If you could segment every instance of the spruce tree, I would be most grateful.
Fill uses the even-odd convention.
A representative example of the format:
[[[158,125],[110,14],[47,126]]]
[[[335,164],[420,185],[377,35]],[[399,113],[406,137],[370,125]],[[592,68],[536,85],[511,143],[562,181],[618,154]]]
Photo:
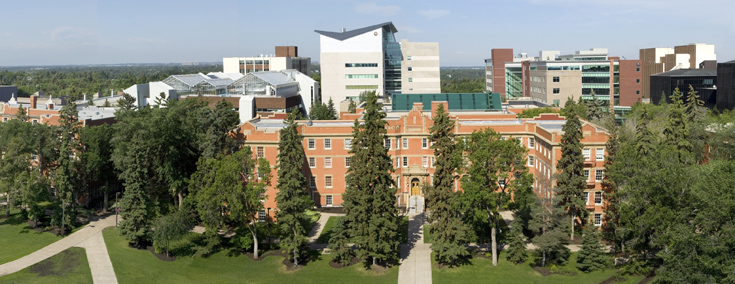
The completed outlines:
[[[59,158],[57,162],[57,167],[54,178],[54,184],[63,214],[63,219],[61,225],[63,235],[67,225],[73,227],[76,219],[76,202],[79,192],[83,190],[85,185],[82,181],[81,173],[82,169],[81,163],[76,158],[80,151],[80,144],[78,141],[80,124],[78,120],[78,114],[76,108],[76,104],[73,102],[62,108],[59,119],[60,127],[58,128],[60,132],[58,136],[61,140],[59,150]]]
[[[604,247],[600,241],[600,235],[596,227],[589,226],[585,231],[582,243],[582,247],[577,256],[577,267],[584,272],[590,272],[598,270],[604,270],[610,259],[605,254]]]
[[[356,113],[357,104],[356,103],[354,100],[350,100],[348,107],[348,112],[353,113],[353,114]]]
[[[561,157],[557,165],[557,169],[561,171],[557,176],[557,183],[560,205],[566,209],[571,221],[571,230],[570,239],[574,241],[574,227],[576,218],[584,219],[588,215],[583,197],[584,190],[586,186],[585,177],[583,173],[584,167],[584,157],[582,153],[582,146],[581,141],[583,137],[582,132],[582,124],[574,111],[567,111],[566,121],[562,128],[563,134],[561,140]],[[570,98],[565,105],[565,109],[574,108],[575,104]]]
[[[330,238],[328,247],[331,251],[333,261],[347,267],[355,255],[349,244],[350,241],[348,227],[345,223],[345,218],[339,218],[337,222],[333,228],[333,232],[331,238]]]
[[[689,127],[689,140],[692,145],[692,153],[698,164],[702,162],[705,157],[705,142],[708,138],[710,133],[707,129],[709,123],[704,118],[706,114],[703,107],[703,101],[699,99],[699,96],[690,84],[685,107],[685,113],[688,119]],[[713,110],[714,113],[717,110]]]
[[[328,101],[327,107],[328,111],[328,119],[331,120],[336,120],[338,117],[338,113],[335,107],[335,105],[331,97],[330,98]]]
[[[619,230],[620,220],[619,195],[617,191],[618,184],[613,180],[612,176],[615,172],[615,158],[620,148],[619,135],[619,129],[616,127],[609,130],[608,140],[606,144],[607,154],[604,165],[606,174],[603,178],[601,186],[606,200],[603,205],[603,219],[602,230],[605,239],[617,242],[621,235],[618,231]],[[620,244],[622,248],[622,240]]]
[[[569,242],[566,236],[568,224],[564,220],[565,210],[558,206],[558,197],[550,197],[555,195],[554,189],[550,188],[550,180],[542,181],[542,197],[536,197],[537,204],[532,212],[533,218],[529,223],[529,228],[537,235],[532,239],[532,243],[537,247],[536,251],[541,261],[540,266],[545,267],[547,262],[559,265],[566,265],[571,252],[566,246]]]
[[[375,92],[370,92],[365,95],[366,102],[362,125],[355,119],[351,151],[351,166],[348,170],[346,178],[347,187],[344,196],[344,209],[346,213],[345,218],[349,225],[349,230],[357,249],[357,256],[363,259],[370,257],[374,266],[380,260],[391,262],[397,260],[398,244],[398,218],[395,206],[395,189],[391,187],[394,183],[390,174],[394,170],[389,162],[391,159],[384,145],[387,123],[384,119],[385,113],[381,112],[377,102],[377,96]]]
[[[25,107],[20,106],[16,112],[16,118],[21,121],[24,122],[28,121],[29,117],[29,116],[27,112]]]
[[[520,264],[525,262],[528,255],[526,246],[526,242],[524,240],[523,230],[521,224],[514,224],[510,232],[510,240],[508,246],[507,256],[507,260],[515,264]]]
[[[285,121],[286,125],[280,132],[277,160],[278,176],[276,203],[278,204],[277,219],[283,233],[281,244],[289,253],[293,252],[293,263],[297,267],[299,256],[304,252],[300,250],[305,246],[307,239],[304,227],[302,225],[305,218],[305,211],[313,204],[306,191],[306,179],[302,171],[302,166],[305,160],[302,137],[297,130],[297,125],[295,121],[296,113],[294,110]]]
[[[433,124],[430,129],[433,144],[431,147],[436,158],[433,188],[428,193],[430,217],[428,222],[432,223],[431,232],[434,239],[431,246],[438,262],[454,266],[458,258],[469,255],[464,244],[467,242],[467,228],[463,222],[459,208],[459,194],[454,191],[455,173],[459,165],[458,153],[453,134],[454,123],[449,116],[441,103],[433,116]]]
[[[689,125],[687,115],[685,114],[684,107],[682,100],[682,95],[678,88],[675,88],[674,93],[671,98],[671,105],[668,111],[668,118],[663,132],[666,139],[666,144],[670,145],[676,148],[678,156],[680,161],[684,162],[688,161],[693,147],[689,139]]]
[[[125,190],[120,203],[121,210],[120,215],[121,219],[118,226],[122,236],[131,243],[139,245],[147,242],[150,238],[152,218],[151,217],[153,211],[151,201],[145,191],[149,177],[148,172],[145,166],[148,152],[146,147],[140,143],[135,143],[129,146],[130,152],[126,159],[129,166],[122,170],[120,176],[124,183]]]

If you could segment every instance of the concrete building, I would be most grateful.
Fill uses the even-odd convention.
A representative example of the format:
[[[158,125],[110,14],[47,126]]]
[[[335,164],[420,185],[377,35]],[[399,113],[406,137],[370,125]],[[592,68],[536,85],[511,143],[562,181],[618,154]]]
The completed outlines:
[[[223,73],[237,73],[244,74],[252,72],[273,71],[279,71],[289,69],[293,69],[310,76],[311,68],[311,59],[308,57],[298,57],[298,46],[275,46],[275,54],[261,54],[260,56],[246,57],[231,57],[223,58]]]
[[[642,72],[642,95],[646,98],[651,98],[655,94],[650,90],[650,76],[660,73],[677,69],[699,69],[700,64],[706,61],[716,60],[715,48],[714,45],[699,43],[693,43],[687,45],[677,46],[673,48],[648,48],[639,50]]]
[[[432,124],[432,114],[441,103],[449,110],[450,116],[455,123],[454,133],[460,137],[468,136],[474,131],[490,128],[501,134],[504,139],[517,139],[518,143],[529,150],[525,162],[535,178],[534,189],[538,195],[549,194],[554,174],[558,172],[557,163],[561,155],[562,126],[566,121],[555,114],[546,114],[530,119],[518,119],[515,114],[521,110],[510,109],[503,111],[483,109],[463,99],[488,94],[441,94],[455,96],[456,102],[450,97],[440,97],[449,101],[435,101],[422,95],[400,94],[408,101],[412,101],[412,107],[386,111],[387,131],[385,143],[394,171],[396,206],[405,207],[414,196],[425,196],[425,189],[420,185],[432,182],[435,169],[434,151],[430,147],[430,128]],[[359,109],[357,114],[343,114],[342,120],[332,121],[298,121],[298,131],[303,137],[303,146],[306,158],[303,165],[303,172],[307,178],[309,193],[316,205],[322,207],[342,206],[346,183],[345,179],[350,163],[350,153],[354,119],[362,120]],[[603,201],[601,182],[604,176],[605,145],[608,135],[601,127],[583,121],[584,170],[587,181],[585,192],[586,205],[590,213],[591,224],[602,225]],[[238,130],[238,139],[251,148],[255,157],[262,157],[274,164],[277,158],[279,133],[285,126],[282,118],[276,119],[257,118],[243,123]],[[267,188],[264,214],[272,214],[277,205],[275,201],[277,180]],[[458,180],[454,185],[456,190],[462,190],[462,183]],[[500,96],[496,92],[490,100],[499,102]],[[271,173],[277,178],[276,168]]]
[[[42,98],[37,95],[33,95],[29,98],[28,103],[19,102],[16,97],[12,97],[7,103],[0,103],[0,115],[3,123],[16,118],[17,111],[21,108],[24,108],[28,116],[28,121],[35,124],[59,125],[60,111],[66,104],[66,100],[62,98]],[[102,107],[105,100],[116,106],[116,102],[123,96],[117,95],[115,96],[93,98],[94,106],[88,106],[89,100],[80,100],[75,102],[77,106],[78,115],[78,119],[82,124],[82,126],[92,126],[115,123],[115,112],[118,107]]]
[[[731,110],[735,108],[735,60],[717,64],[717,92],[716,105],[719,110],[723,110],[727,109]]]
[[[257,116],[267,117],[277,113],[288,113],[295,109],[307,116],[313,102],[320,99],[318,83],[310,77],[296,70],[284,70],[282,71],[252,72],[247,74],[243,77],[230,85],[230,89],[239,94],[239,113],[241,122],[247,121]]]
[[[688,96],[689,86],[691,85],[704,103],[704,107],[712,108],[716,105],[718,93],[717,81],[718,77],[717,70],[691,69],[679,69],[657,74],[651,76],[650,80],[651,102],[656,104],[660,103],[662,93],[666,93],[667,102],[671,103],[671,97],[675,89],[678,88],[682,94],[682,98],[685,102]]]
[[[399,43],[395,37],[397,30],[391,21],[380,24],[348,31],[344,29],[340,32],[334,32],[315,30],[320,36],[320,56],[322,92],[325,100],[331,99],[336,102],[358,98],[361,92],[374,90],[383,95],[405,92],[440,93],[439,72],[439,58],[438,43],[410,43],[404,40]]]
[[[525,98],[551,105],[562,105],[569,97],[577,101],[580,97],[586,100],[593,99],[593,92],[597,99],[608,101],[611,106],[629,106],[640,101],[641,91],[640,85],[641,75],[638,60],[622,60],[618,57],[609,56],[607,48],[595,48],[563,55],[558,51],[540,51],[538,57],[530,57],[524,53],[512,58],[512,49],[492,49],[493,58],[486,59],[486,89],[505,92],[505,97],[510,99]]]

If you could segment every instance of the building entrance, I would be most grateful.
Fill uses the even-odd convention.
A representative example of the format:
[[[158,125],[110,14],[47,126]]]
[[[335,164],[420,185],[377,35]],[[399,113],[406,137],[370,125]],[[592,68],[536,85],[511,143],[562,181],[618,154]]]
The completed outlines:
[[[411,196],[420,195],[420,187],[419,185],[420,183],[418,178],[414,178],[411,182]]]

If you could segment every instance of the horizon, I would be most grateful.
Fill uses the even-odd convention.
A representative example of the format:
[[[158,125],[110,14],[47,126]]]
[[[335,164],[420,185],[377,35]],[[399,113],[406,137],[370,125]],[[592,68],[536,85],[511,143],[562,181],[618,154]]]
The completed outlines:
[[[339,1],[331,0],[285,1],[281,9],[274,9],[270,3],[257,3],[229,0],[213,5],[190,1],[167,3],[138,1],[114,2],[83,0],[61,2],[42,0],[34,6],[24,2],[5,3],[6,23],[24,23],[0,30],[0,67],[137,64],[163,64],[189,62],[221,62],[223,57],[243,57],[272,53],[275,46],[294,45],[299,47],[299,55],[319,61],[319,37],[315,30],[338,31],[343,27],[350,30],[390,21],[398,28],[397,38],[415,42],[439,42],[441,66],[483,66],[492,48],[513,48],[514,54],[525,53],[533,55],[542,50],[558,50],[565,54],[596,47],[609,48],[609,55],[637,59],[641,48],[680,46],[695,42],[714,44],[719,63],[735,59],[735,21],[731,21],[727,12],[735,10],[735,1],[707,0],[695,5],[683,0],[666,1],[623,0],[613,3],[597,0],[521,0],[517,1],[477,0],[456,5],[438,1],[429,1],[418,4],[405,1]],[[272,20],[274,12],[281,18],[294,20]],[[700,19],[695,15],[708,15]]]

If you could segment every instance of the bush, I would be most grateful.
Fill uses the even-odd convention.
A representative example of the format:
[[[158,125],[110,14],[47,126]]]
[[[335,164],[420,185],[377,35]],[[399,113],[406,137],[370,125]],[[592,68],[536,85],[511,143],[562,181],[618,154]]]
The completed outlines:
[[[25,221],[29,219],[29,215],[27,210],[25,209],[21,209],[19,217],[21,221],[22,220]]]
[[[252,233],[251,234],[250,230],[243,226],[240,226],[236,231],[235,236],[231,239],[230,243],[235,247],[244,251],[248,251],[252,250],[254,245]]]

